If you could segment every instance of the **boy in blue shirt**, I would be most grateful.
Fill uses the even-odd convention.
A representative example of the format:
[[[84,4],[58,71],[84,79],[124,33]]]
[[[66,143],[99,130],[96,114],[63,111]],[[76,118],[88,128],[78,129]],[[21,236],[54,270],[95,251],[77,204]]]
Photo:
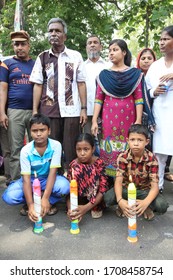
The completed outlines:
[[[41,214],[43,218],[47,214],[52,215],[57,212],[57,208],[55,204],[59,201],[61,201],[63,196],[69,194],[69,181],[63,176],[57,175],[57,169],[61,167],[61,160],[62,148],[60,142],[49,138],[50,132],[50,122],[49,118],[41,114],[35,114],[30,121],[30,128],[31,134],[33,141],[32,141],[22,148],[20,155],[21,175],[23,176],[18,180],[12,182],[3,194],[2,197],[5,202],[10,205],[15,205],[19,204],[26,203],[28,208],[28,215],[30,220],[34,222],[37,221],[37,216],[34,207],[32,185],[34,178],[34,172],[36,172],[41,184],[41,190],[43,191],[43,195],[41,201]]]

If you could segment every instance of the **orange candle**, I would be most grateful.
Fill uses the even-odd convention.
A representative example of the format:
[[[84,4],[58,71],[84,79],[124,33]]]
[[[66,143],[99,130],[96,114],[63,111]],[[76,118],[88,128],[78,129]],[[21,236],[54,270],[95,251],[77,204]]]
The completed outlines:
[[[77,182],[74,178],[74,172],[72,169],[72,180],[70,182],[70,208],[71,210],[75,210],[78,206],[78,187]],[[71,227],[70,232],[73,234],[78,234],[80,231],[78,224],[78,219],[71,221]]]

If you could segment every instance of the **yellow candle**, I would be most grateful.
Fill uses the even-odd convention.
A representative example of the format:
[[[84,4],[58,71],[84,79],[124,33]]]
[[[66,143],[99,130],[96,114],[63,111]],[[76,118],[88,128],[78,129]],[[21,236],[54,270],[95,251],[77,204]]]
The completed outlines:
[[[137,235],[137,230],[136,232],[137,227],[136,218],[136,213],[133,217],[129,218],[128,219],[128,238],[127,238],[129,242],[136,242],[138,240]],[[128,205],[131,206],[135,204],[136,202],[136,189],[135,185],[132,181],[132,177],[130,174],[129,178],[130,184],[129,182],[128,189]]]

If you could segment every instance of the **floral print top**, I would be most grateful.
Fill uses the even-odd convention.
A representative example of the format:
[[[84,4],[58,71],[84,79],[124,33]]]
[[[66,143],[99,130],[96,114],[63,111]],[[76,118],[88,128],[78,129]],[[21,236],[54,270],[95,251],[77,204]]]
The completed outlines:
[[[72,179],[76,179],[76,180],[78,184],[78,196],[85,197],[92,203],[95,203],[96,197],[98,193],[99,192],[103,194],[108,190],[107,175],[106,177],[105,170],[105,166],[102,160],[102,159],[96,157],[96,159],[93,164],[88,164],[78,163],[78,159],[73,160],[70,164],[68,172],[68,177],[69,181]]]

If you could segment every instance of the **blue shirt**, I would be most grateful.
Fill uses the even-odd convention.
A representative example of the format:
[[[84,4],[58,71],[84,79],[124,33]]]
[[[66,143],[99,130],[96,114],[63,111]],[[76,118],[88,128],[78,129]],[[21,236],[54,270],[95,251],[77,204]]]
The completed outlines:
[[[32,110],[33,100],[33,85],[29,80],[32,69],[34,65],[34,61],[31,59],[27,60],[29,61],[24,61],[20,60],[15,57],[9,59],[7,59],[2,62],[0,66],[0,81],[8,83],[8,102],[7,106],[8,108],[17,109]]]
[[[43,155],[41,156],[37,151],[34,144],[34,141],[32,141],[22,148],[20,155],[21,174],[24,175],[29,175],[34,176],[34,171],[36,171],[38,177],[47,177],[51,168],[57,168],[61,167],[61,159],[62,147],[60,143],[58,141],[51,139],[48,138],[48,144],[46,149]]]

